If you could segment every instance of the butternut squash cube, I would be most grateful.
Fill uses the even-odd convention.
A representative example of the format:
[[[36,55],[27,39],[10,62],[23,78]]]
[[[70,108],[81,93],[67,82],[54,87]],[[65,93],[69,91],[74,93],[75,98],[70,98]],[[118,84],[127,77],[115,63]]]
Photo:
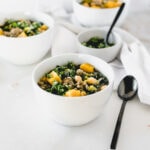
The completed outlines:
[[[94,68],[91,64],[85,63],[80,65],[80,69],[81,69],[86,72],[89,73],[90,73],[94,72]]]
[[[65,96],[70,97],[74,97],[81,96],[81,94],[80,90],[72,89],[70,90],[68,90],[65,94]]]
[[[53,71],[49,74],[50,76],[50,78],[47,78],[47,80],[52,86],[53,82],[57,81],[58,82],[62,82],[62,80],[61,79],[55,71]]]

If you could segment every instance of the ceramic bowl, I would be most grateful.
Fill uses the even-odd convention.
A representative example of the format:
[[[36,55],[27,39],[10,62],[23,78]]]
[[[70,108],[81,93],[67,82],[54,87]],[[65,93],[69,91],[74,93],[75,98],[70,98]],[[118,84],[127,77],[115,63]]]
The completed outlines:
[[[112,22],[119,8],[120,7],[110,8],[106,8],[100,9],[87,7],[80,4],[80,2],[83,0],[74,0],[73,3],[73,9],[74,15],[77,20],[81,25],[89,27],[108,26],[107,25],[109,26]],[[125,19],[126,16],[128,11],[129,5],[129,1],[131,0],[123,0],[126,4],[124,9],[117,23],[118,25],[122,24]]]
[[[45,60],[36,66],[32,74],[32,81],[36,98],[42,108],[42,109],[47,110],[51,117],[56,121],[64,125],[73,126],[77,126],[85,124],[95,119],[96,118],[103,112],[106,105],[111,95],[113,90],[114,74],[112,68],[104,61],[103,60],[93,56],[84,54],[77,54],[70,53],[66,54],[63,54],[49,58]],[[79,64],[87,62],[88,63],[92,64],[96,69],[100,71],[106,76],[109,81],[109,85],[104,89],[100,91],[90,95],[77,97],[72,97],[60,96],[47,92],[39,87],[37,83],[38,83],[39,79],[47,72],[54,68],[58,65],[62,65],[65,64],[71,61],[75,63],[75,64]]]
[[[77,39],[78,52],[81,53],[89,54],[100,58],[106,61],[107,62],[109,62],[115,59],[117,56],[120,50],[122,45],[122,41],[120,36],[116,32],[112,32],[109,38],[109,42],[111,43],[115,43],[113,44],[115,45],[103,48],[91,48],[83,45],[82,43],[88,41],[90,38],[95,37],[99,37],[105,39],[106,39],[106,37],[108,30],[107,28],[91,28],[93,29],[89,29],[82,32],[78,34]]]
[[[22,37],[18,38],[14,37],[0,36],[0,57],[9,62],[18,65],[25,65],[32,64],[37,62],[46,55],[51,46],[51,39],[53,30],[54,22],[52,18],[48,15],[44,13],[40,12],[8,12],[10,13],[5,13],[1,14],[0,12],[0,24],[1,24],[7,19],[29,19],[43,22],[45,24],[48,26],[48,29],[45,31],[37,35],[25,37]]]

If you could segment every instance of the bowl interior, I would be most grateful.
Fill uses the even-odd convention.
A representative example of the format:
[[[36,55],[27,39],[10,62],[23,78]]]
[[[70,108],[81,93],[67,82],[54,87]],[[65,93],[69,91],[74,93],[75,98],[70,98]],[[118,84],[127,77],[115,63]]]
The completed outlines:
[[[75,4],[78,8],[79,7],[83,9],[87,9],[88,10],[89,8],[89,11],[93,12],[91,11],[96,12],[102,12],[100,13],[105,12],[105,14],[107,10],[107,13],[109,9],[109,12],[113,12],[114,10],[118,10],[118,7],[108,8],[98,9],[90,7],[87,7],[81,4],[79,4],[83,1],[81,0],[74,0],[74,6]],[[127,0],[123,0],[125,1]]]
[[[38,87],[37,83],[42,76],[49,71],[54,68],[58,65],[61,65],[66,64],[66,63],[71,61],[75,63],[75,64],[79,64],[87,62],[88,63],[92,64],[96,69],[100,71],[107,77],[109,81],[109,85],[112,85],[114,79],[114,75],[111,67],[104,61],[103,60],[93,56],[85,54],[66,54],[64,55],[60,55],[53,57],[50,58],[44,61],[37,65],[33,72],[32,76],[34,84],[36,84]]]
[[[97,10],[99,11],[103,11],[110,10],[108,11],[119,8],[117,7],[108,8],[98,9],[94,9],[96,8],[91,9],[91,7],[87,7],[81,4],[80,3],[84,0],[73,0],[73,3],[76,5],[78,5],[78,8],[80,6],[84,8],[86,8],[97,11]],[[128,4],[130,0],[121,0],[121,1],[126,3],[126,5],[128,5]],[[128,7],[129,6],[127,6],[127,7]]]
[[[93,37],[97,37],[101,38],[106,39],[107,31],[108,30],[95,29],[91,29],[80,33],[77,38],[78,41],[82,46],[82,42],[86,42],[87,41],[91,38]],[[114,46],[117,42],[117,41],[116,37],[114,33],[112,33],[111,35],[110,33],[109,41],[110,43],[114,43]],[[86,46],[83,45],[85,48]],[[94,49],[96,49],[95,47]]]
[[[49,27],[50,30],[52,26],[53,27],[54,22],[52,18],[46,14],[41,12],[31,12],[25,11],[27,12],[15,12],[9,13],[11,12],[6,13],[8,12],[4,13],[0,13],[0,24],[2,24],[6,21],[4,20],[11,19],[17,19],[15,20],[20,19],[29,19],[43,22],[45,24]]]

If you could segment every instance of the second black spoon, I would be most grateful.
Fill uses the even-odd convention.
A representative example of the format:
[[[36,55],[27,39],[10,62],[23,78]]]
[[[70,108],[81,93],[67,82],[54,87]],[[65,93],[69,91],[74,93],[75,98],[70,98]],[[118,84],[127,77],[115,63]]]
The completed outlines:
[[[125,6],[125,3],[122,3],[113,21],[106,36],[106,41],[107,45],[111,45],[109,43],[109,37],[112,30],[120,16]]]

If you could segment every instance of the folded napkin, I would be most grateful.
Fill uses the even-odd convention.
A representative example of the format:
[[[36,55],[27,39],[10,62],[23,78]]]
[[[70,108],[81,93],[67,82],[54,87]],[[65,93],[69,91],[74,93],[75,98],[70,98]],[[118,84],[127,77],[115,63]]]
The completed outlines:
[[[138,95],[141,102],[148,104],[150,104],[150,91],[149,93],[150,85],[150,56],[148,52],[142,44],[140,43],[135,42],[128,45],[125,42],[124,44],[120,54],[120,59],[126,71],[126,73],[132,75],[137,79],[138,83]]]
[[[143,45],[137,40],[132,38],[133,39],[129,42],[124,39],[124,43],[119,55],[118,58],[109,64],[113,67],[115,74],[115,80],[114,89],[116,89],[121,79],[127,74],[132,75],[137,79],[139,87],[138,90],[138,95],[141,102],[146,104],[150,104],[150,96],[149,92],[150,82],[150,67],[149,69],[150,63],[150,56],[149,54]],[[56,25],[55,28],[54,36],[53,41],[51,52],[52,57],[53,56],[65,53],[76,52],[77,52],[76,39],[76,35],[65,27],[60,25]],[[118,32],[117,31],[121,33],[121,31],[118,27],[118,31],[117,29],[114,31]],[[79,31],[78,29],[74,31]],[[126,33],[122,34],[125,35],[125,34]]]

